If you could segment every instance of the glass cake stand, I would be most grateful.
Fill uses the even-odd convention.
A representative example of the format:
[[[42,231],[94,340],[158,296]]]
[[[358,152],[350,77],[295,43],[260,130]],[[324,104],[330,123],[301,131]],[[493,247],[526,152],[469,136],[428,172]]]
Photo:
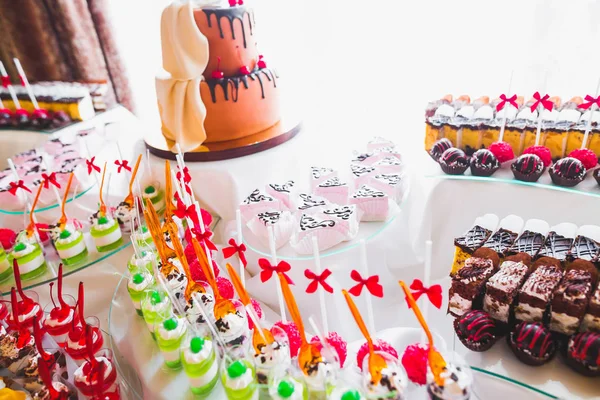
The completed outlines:
[[[98,253],[93,242],[93,240],[89,232],[84,234],[84,238],[88,251],[88,255],[86,259],[79,263],[67,266],[63,265],[63,273],[65,277],[73,274],[99,263],[116,254],[127,247],[131,244],[130,239],[128,235],[123,235],[123,243],[117,248],[111,251]],[[22,280],[23,289],[30,289],[39,286],[44,285],[57,279],[58,275],[58,267],[60,263],[60,259],[55,249],[50,245],[45,247],[46,255],[45,255],[47,267],[46,271],[40,276],[27,280]],[[9,295],[11,289],[15,284],[13,275],[10,278],[0,283],[0,292],[4,295]]]
[[[444,173],[434,160],[428,157],[425,177],[427,178],[451,180],[511,184],[526,187],[538,188],[598,198],[600,198],[600,186],[592,176],[590,171],[584,180],[576,186],[571,188],[560,186],[553,184],[547,169],[544,172],[537,182],[526,182],[515,179],[510,167],[510,161],[504,165],[490,177],[480,177],[471,175],[470,170],[465,171],[464,175],[448,175]]]
[[[22,215],[30,215],[30,209],[24,210],[10,210],[4,209],[0,207],[0,214],[15,216]],[[86,188],[86,189],[67,199],[67,204],[72,202],[82,197],[91,191],[96,185],[94,182],[93,184]],[[52,210],[58,208],[60,208],[60,204],[56,203],[43,207],[37,207],[33,213],[36,214]]]
[[[387,232],[390,227],[394,226],[401,220],[400,215],[410,193],[410,180],[408,174],[404,174],[404,195],[399,203],[390,202],[388,218],[384,221],[372,222],[360,222],[357,236],[349,241],[345,241],[321,252],[319,257],[324,258],[341,254],[358,247],[362,239],[368,242]],[[249,249],[263,257],[271,257],[270,248],[257,237],[245,226],[242,228],[244,242]],[[315,256],[298,254],[288,242],[287,244],[277,250],[277,256],[279,260],[296,261],[301,261],[312,260]]]

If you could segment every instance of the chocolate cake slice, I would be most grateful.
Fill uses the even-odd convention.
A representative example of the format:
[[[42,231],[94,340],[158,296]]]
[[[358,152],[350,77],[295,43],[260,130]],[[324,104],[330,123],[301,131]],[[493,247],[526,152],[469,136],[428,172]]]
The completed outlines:
[[[520,253],[524,253],[529,254],[532,258],[536,255],[545,243],[545,237],[542,233],[525,230],[518,238],[508,250],[505,255],[514,255]]]
[[[569,251],[574,241],[573,238],[566,237],[561,235],[553,231],[548,234],[548,236],[537,254],[537,258],[544,257],[551,257],[556,259],[561,262],[566,261]]]
[[[541,265],[533,272],[525,282],[519,291],[518,298],[518,306],[515,307],[515,316],[518,320],[530,322],[543,322],[546,312],[549,311],[550,303],[554,290],[560,282],[563,276],[563,272],[561,268],[555,265]]]
[[[551,320],[549,326],[550,330],[567,335],[571,335],[577,332],[582,319],[584,317],[591,294],[593,278],[591,271],[572,269],[567,272],[554,292],[551,304]]]
[[[500,257],[504,257],[509,248],[513,245],[519,234],[506,229],[502,228],[497,231],[484,243],[482,247],[489,248],[495,251]]]
[[[580,259],[592,262],[598,262],[599,255],[600,249],[600,243],[586,236],[578,235],[575,239],[573,243],[567,256],[567,261],[573,261],[577,259]]]
[[[494,271],[493,262],[488,259],[473,257],[466,260],[464,265],[452,278],[451,286],[449,290],[449,301],[448,312],[455,316],[460,316],[467,312],[471,311],[481,300],[485,284]]]
[[[583,320],[582,327],[581,331],[593,331],[600,332],[600,286],[599,284],[590,300],[587,310]]]
[[[488,214],[477,218],[472,228],[470,228],[466,233],[454,239],[455,251],[451,272],[450,274],[453,275],[463,266],[466,259],[470,258],[477,249],[481,247],[484,243],[491,235],[498,223],[498,217],[493,214]]]
[[[519,288],[523,283],[529,273],[529,267],[520,262],[506,261],[500,266],[500,270],[490,278],[486,284],[486,292],[483,305],[484,310],[489,313],[492,318],[502,322],[507,323],[509,319],[511,307],[518,293]]]

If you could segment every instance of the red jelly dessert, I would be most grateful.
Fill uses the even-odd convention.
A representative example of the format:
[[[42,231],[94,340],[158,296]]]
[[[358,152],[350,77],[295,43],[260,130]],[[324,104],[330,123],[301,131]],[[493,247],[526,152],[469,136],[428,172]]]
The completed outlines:
[[[53,307],[48,314],[44,322],[44,327],[47,333],[51,335],[58,344],[63,344],[67,339],[68,333],[72,328],[72,324],[75,319],[75,304],[69,304],[63,296],[62,289],[63,267],[60,263],[58,274],[58,288],[57,292],[59,304],[57,305],[55,302],[52,294],[53,290],[53,283],[50,283],[50,296]]]
[[[514,158],[515,156],[511,145],[505,142],[494,142],[489,146],[489,150],[494,154],[500,163],[506,162]]]
[[[545,146],[541,146],[531,146],[525,149],[522,154],[533,154],[538,156],[542,161],[545,167],[549,167],[552,163],[552,159],[551,152],[549,148]]]

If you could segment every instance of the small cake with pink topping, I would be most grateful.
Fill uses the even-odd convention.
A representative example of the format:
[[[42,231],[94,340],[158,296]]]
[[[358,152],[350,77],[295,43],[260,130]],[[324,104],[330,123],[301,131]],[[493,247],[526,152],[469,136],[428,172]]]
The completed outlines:
[[[337,177],[333,177],[320,183],[314,190],[314,194],[318,196],[322,197],[335,204],[343,205],[347,204],[348,200],[349,192],[349,188],[347,184],[343,182]]]
[[[349,200],[350,205],[356,205],[359,210],[362,211],[361,221],[386,221],[389,211],[389,198],[387,194],[382,191],[373,188],[367,185],[362,185],[357,191],[353,193]]]

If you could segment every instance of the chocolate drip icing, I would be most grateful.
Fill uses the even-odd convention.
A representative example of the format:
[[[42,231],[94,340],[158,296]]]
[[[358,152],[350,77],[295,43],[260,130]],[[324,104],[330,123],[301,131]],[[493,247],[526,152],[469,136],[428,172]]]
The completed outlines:
[[[472,228],[463,236],[455,239],[455,245],[458,246],[471,253],[475,251],[478,248],[488,239],[492,232],[491,231],[480,226],[478,224]]]
[[[231,34],[233,39],[236,39],[234,27],[234,21],[239,20],[241,25],[244,49],[247,47],[247,42],[246,33],[244,25],[244,17],[248,15],[249,30],[250,36],[253,36],[253,28],[255,23],[253,11],[249,10],[244,7],[229,7],[225,8],[203,9],[202,11],[206,14],[207,18],[208,26],[212,27],[211,15],[215,15],[221,38],[224,39],[224,31],[221,22],[222,18],[226,18],[229,22]]]
[[[237,102],[238,98],[240,83],[247,89],[249,88],[248,79],[254,81],[258,80],[261,87],[261,98],[264,99],[265,95],[263,79],[266,77],[267,80],[272,83],[275,88],[277,87],[277,74],[272,70],[268,68],[258,69],[253,71],[248,75],[244,75],[232,77],[228,77],[219,79],[207,79],[206,82],[210,90],[213,103],[217,103],[216,94],[216,87],[220,86],[224,93],[224,97],[227,102],[230,98],[228,89],[231,84],[232,87],[232,94],[231,99],[233,102]]]
[[[532,257],[536,255],[545,242],[545,237],[541,233],[529,231],[525,230],[509,250],[508,253],[509,255],[523,252],[528,254]]]
[[[505,229],[501,228],[492,235],[485,243],[483,247],[492,249],[497,252],[499,256],[504,256],[504,253],[511,247],[518,235],[515,233]]]

